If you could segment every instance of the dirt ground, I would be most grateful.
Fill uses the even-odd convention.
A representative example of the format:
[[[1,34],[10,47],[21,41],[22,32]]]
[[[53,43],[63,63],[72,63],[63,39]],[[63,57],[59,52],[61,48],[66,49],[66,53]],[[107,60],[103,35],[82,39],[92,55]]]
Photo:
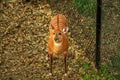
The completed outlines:
[[[1,2],[0,5],[0,55],[1,59],[0,64],[0,68],[1,66],[0,72],[2,73],[0,76],[0,80],[51,80],[82,80],[82,79],[79,74],[83,74],[86,73],[81,71],[84,69],[83,63],[87,63],[90,65],[90,69],[87,72],[91,70],[96,70],[94,66],[94,59],[95,47],[95,19],[91,18],[85,18],[74,9],[73,8],[71,4],[71,1],[67,0],[63,1],[58,1],[58,3],[54,5],[50,5],[45,1],[40,1],[36,4],[32,4],[31,2],[25,3],[20,0],[16,2],[16,0],[12,0],[12,2]],[[51,17],[57,13],[61,13],[65,15],[69,21],[69,25],[70,29],[69,34],[69,44],[70,42],[69,52],[67,60],[67,70],[68,68],[67,76],[64,75],[64,66],[63,59],[62,55],[61,57],[54,58],[53,69],[53,75],[52,77],[49,73],[50,62],[47,53],[47,41],[49,37],[48,27]],[[104,10],[103,16],[104,15],[108,15],[115,16],[115,18],[106,17],[104,18],[108,21],[107,22],[103,22],[103,28],[104,28],[109,25],[110,26],[107,30],[103,30],[102,37],[102,41],[103,39],[102,45],[104,45],[102,48],[102,59],[102,63],[106,64],[107,60],[105,58],[109,55],[106,55],[112,53],[116,52],[119,53],[119,47],[120,49],[119,41],[120,43],[119,31],[120,27],[118,27],[119,23],[120,13],[116,13],[119,15],[112,14],[112,11],[110,15],[106,12],[109,10]],[[87,55],[93,55],[91,58],[87,57],[86,54],[87,53]],[[109,43],[109,39],[114,42]],[[111,31],[111,26],[115,26],[112,29]],[[76,65],[78,62],[81,66]],[[113,23],[110,23],[112,19]],[[91,28],[92,30],[94,32],[91,32]],[[87,48],[87,52],[86,51]]]

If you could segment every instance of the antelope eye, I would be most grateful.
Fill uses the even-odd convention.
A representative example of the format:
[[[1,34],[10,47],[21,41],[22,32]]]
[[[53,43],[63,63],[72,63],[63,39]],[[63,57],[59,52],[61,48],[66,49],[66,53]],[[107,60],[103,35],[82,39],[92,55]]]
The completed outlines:
[[[61,33],[58,34],[61,35]]]

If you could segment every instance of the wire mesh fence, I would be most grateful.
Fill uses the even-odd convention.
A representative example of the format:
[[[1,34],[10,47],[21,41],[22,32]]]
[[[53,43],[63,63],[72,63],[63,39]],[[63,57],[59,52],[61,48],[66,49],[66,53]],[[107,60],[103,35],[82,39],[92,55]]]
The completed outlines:
[[[116,72],[115,76],[119,79],[120,66],[119,63],[120,65],[120,44],[119,46],[120,42],[120,28],[119,24],[120,25],[119,21],[120,15],[120,1],[118,0],[113,1],[113,0],[110,1],[106,0],[102,0],[103,3],[102,8],[102,16],[101,37],[101,64],[103,65],[107,65],[114,71],[112,72]],[[96,38],[95,35],[96,27],[95,22],[96,24],[95,20],[96,20],[94,17],[93,22],[91,20],[90,24],[88,21],[83,22],[84,25],[83,25],[84,27],[82,27],[83,33],[84,33],[83,42],[80,43],[82,43],[82,47],[81,48],[85,51],[86,55],[90,60],[95,61],[95,47],[96,49],[95,44],[96,46],[95,39]],[[85,27],[86,26],[88,26],[88,28]],[[89,20],[89,19],[90,18],[86,19]]]
[[[120,44],[119,46],[120,42],[120,28],[119,24],[120,25],[119,21],[120,15],[120,6],[119,2],[120,0],[114,0],[116,1],[110,0],[112,1],[107,1],[103,0],[103,9],[102,13],[103,11],[102,16],[103,16],[102,21],[102,35],[101,40],[102,42],[101,47],[102,45],[101,49],[101,53],[102,63],[106,64],[107,62],[109,65],[112,69],[112,70],[116,72],[117,70],[118,74],[117,74],[118,76],[116,77],[120,76],[120,75],[118,75],[120,71],[120,69],[119,71],[120,65],[117,64],[120,64]],[[114,67],[115,66],[117,67]]]

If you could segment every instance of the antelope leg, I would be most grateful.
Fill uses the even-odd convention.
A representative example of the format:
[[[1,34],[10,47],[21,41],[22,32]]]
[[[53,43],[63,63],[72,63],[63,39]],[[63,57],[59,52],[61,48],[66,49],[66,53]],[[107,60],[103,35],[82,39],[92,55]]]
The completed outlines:
[[[64,58],[64,63],[65,73],[67,73],[66,64],[66,55]]]
[[[53,55],[51,55],[50,58],[50,71],[52,74],[52,67],[53,59]]]

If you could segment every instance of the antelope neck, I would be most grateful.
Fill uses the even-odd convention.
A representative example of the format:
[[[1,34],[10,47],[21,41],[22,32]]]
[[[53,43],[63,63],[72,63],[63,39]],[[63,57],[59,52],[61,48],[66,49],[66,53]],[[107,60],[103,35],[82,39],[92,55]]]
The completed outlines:
[[[62,44],[62,42],[58,43],[54,42],[54,44],[56,47],[60,47]]]

